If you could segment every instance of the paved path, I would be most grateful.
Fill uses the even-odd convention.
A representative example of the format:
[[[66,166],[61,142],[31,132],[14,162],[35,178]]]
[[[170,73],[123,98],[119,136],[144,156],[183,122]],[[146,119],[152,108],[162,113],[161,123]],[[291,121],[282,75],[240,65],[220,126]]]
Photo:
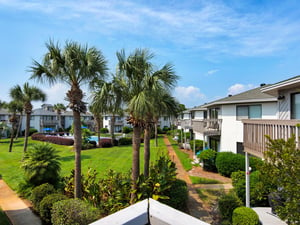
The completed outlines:
[[[1,179],[0,180],[0,206],[4,212],[5,212],[12,224],[13,225],[40,225],[42,224],[40,220],[18,196],[15,192],[11,190],[9,186]]]
[[[198,194],[191,181],[189,175],[185,170],[182,165],[174,150],[166,136],[164,136],[164,141],[167,147],[170,158],[176,165],[177,171],[177,178],[180,179],[184,180],[187,184],[188,188],[188,192],[189,196],[187,205],[189,210],[189,214],[199,219],[208,223],[212,223],[212,218],[210,214],[208,213],[209,209],[205,208],[205,207],[202,200],[200,199]]]

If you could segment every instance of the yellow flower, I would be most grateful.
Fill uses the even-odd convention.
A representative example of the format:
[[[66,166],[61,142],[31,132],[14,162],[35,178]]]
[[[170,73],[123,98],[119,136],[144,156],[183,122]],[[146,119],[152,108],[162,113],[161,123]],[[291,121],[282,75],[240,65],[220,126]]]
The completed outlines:
[[[156,187],[160,187],[160,184],[158,183],[155,184]]]

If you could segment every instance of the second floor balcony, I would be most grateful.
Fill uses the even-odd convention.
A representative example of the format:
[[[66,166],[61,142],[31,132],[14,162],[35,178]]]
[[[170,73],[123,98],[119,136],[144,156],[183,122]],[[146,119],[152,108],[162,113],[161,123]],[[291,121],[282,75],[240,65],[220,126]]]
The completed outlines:
[[[42,126],[50,126],[48,125],[54,126],[59,124],[59,121],[57,119],[49,120],[42,120],[44,119],[40,120],[41,127]]]
[[[286,140],[294,135],[295,135],[296,139],[296,147],[299,148],[300,146],[299,141],[300,127],[299,129],[300,120],[243,120],[244,127],[243,129],[244,137],[243,139],[244,151],[263,159],[264,153],[267,149],[268,140],[265,135],[268,135],[272,139],[282,139]]]

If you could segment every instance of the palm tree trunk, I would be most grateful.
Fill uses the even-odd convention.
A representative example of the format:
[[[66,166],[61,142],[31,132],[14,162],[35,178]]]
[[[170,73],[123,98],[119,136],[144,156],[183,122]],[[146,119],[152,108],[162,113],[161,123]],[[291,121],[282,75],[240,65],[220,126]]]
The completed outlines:
[[[136,200],[137,180],[140,172],[139,158],[140,156],[140,145],[141,139],[140,141],[141,135],[141,128],[137,125],[136,124],[133,128],[132,145],[133,151],[132,170],[132,188],[130,204],[134,204]]]
[[[73,114],[74,122],[73,120],[74,130],[74,140],[75,160],[75,180],[74,184],[75,186],[75,190],[74,197],[76,198],[80,198],[82,197],[81,182],[81,154],[82,142],[81,127],[80,112],[73,110]]]
[[[144,130],[144,174],[145,178],[148,178],[149,174],[150,155],[150,135],[151,131],[150,129],[150,125],[146,125],[146,128]]]
[[[111,136],[112,140],[110,141],[112,141],[112,145],[113,145],[115,137],[114,133],[115,123],[115,116],[113,113],[111,120],[111,129],[110,127],[111,131]]]
[[[158,147],[158,133],[157,132],[158,128],[157,121],[154,123],[155,129],[155,147]]]
[[[101,138],[100,135],[101,123],[99,118],[96,118],[97,128],[98,143],[98,147],[100,147]]]
[[[26,113],[26,124],[25,131],[24,146],[24,154],[27,150],[28,140],[30,125],[30,121],[31,113]]]
[[[18,138],[18,137],[21,127],[23,114],[21,112],[19,119],[18,127],[16,132],[15,139],[16,141]]]
[[[10,138],[9,152],[12,152],[12,148],[14,139],[15,123],[14,121],[12,124],[11,139]]]

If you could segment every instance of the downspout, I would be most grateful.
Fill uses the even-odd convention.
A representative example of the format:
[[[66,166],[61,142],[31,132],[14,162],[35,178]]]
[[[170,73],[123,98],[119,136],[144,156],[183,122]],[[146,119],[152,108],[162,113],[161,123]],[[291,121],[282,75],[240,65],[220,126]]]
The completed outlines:
[[[250,176],[249,163],[249,159],[248,152],[245,152],[245,165],[246,169],[245,167],[246,173],[246,207],[250,208]]]

